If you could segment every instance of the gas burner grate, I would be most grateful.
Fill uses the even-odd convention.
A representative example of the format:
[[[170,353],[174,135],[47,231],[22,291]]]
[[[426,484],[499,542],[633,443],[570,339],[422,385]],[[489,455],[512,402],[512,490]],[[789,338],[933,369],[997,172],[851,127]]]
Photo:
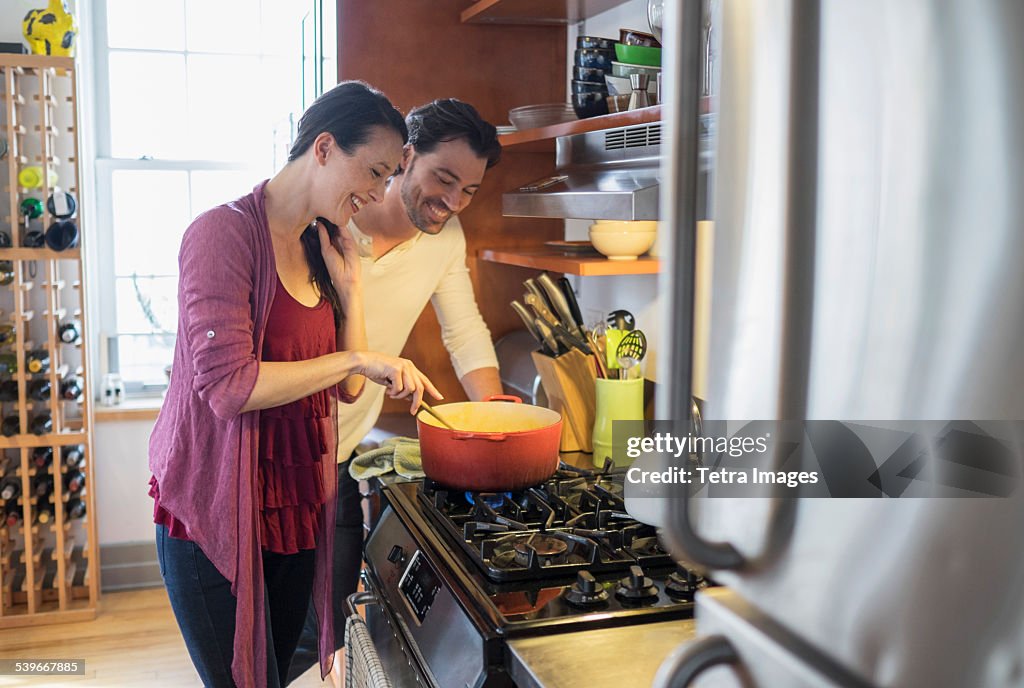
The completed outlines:
[[[584,568],[594,571],[623,570],[639,562],[648,565],[671,565],[671,558],[658,546],[655,529],[635,521],[625,510],[622,495],[623,473],[594,472],[563,466],[550,480],[524,491],[507,493],[475,493],[452,490],[426,479],[418,488],[418,497],[429,519],[449,540],[457,543],[487,577],[498,582],[573,575]]]

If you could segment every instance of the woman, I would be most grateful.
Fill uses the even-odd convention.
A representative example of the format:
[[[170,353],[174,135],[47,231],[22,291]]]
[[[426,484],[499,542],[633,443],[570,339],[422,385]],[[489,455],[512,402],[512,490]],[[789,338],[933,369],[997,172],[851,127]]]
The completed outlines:
[[[179,328],[170,387],[150,441],[151,493],[154,497],[159,563],[172,606],[193,661],[206,686],[281,686],[300,632],[311,591],[320,624],[321,672],[327,674],[333,649],[330,569],[336,481],[334,398],[354,400],[366,378],[385,386],[393,398],[411,397],[414,411],[425,392],[441,398],[429,380],[408,360],[365,351],[358,250],[348,232],[337,232],[364,204],[381,201],[386,181],[397,169],[407,131],[402,116],[382,94],[358,82],[345,82],[319,98],[301,118],[287,165],[275,177],[256,186],[251,194],[200,215],[184,234],[180,253]]]

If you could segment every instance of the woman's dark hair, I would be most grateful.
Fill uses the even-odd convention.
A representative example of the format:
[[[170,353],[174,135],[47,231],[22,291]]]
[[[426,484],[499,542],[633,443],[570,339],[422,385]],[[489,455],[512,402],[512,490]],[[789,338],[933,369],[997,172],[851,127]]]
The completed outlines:
[[[331,134],[339,148],[348,155],[352,155],[356,148],[367,143],[375,127],[389,128],[399,135],[404,142],[407,138],[408,131],[403,117],[383,93],[360,81],[349,81],[339,84],[319,97],[304,113],[299,121],[295,140],[289,152],[288,161],[292,162],[306,152],[321,133],[326,132]],[[314,283],[320,292],[331,304],[337,326],[343,316],[340,300],[332,283],[322,255],[316,227],[310,224],[300,237]],[[340,228],[322,218],[318,218],[327,228],[333,240]]]
[[[418,153],[430,153],[440,143],[464,138],[475,154],[487,160],[486,169],[492,168],[499,161],[501,153],[501,145],[498,140],[495,127],[481,118],[476,109],[467,103],[454,99],[439,99],[410,111],[406,118],[409,134],[408,141]]]

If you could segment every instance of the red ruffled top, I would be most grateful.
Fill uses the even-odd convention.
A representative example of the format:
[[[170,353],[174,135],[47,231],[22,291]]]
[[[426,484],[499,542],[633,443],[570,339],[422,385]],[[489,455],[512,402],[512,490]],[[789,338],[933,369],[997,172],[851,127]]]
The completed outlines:
[[[328,439],[333,431],[329,393],[325,390],[285,405],[262,410],[260,414],[257,484],[260,513],[260,537],[264,551],[282,554],[293,554],[301,550],[314,549],[325,497],[323,458],[328,452]],[[292,298],[278,278],[275,297],[269,313],[261,361],[292,361],[305,360],[335,352],[336,344],[333,311],[325,298],[311,308]],[[159,487],[154,476],[150,481],[150,496],[154,497],[154,523],[167,526],[170,536],[181,539],[191,539],[182,523],[160,506]]]

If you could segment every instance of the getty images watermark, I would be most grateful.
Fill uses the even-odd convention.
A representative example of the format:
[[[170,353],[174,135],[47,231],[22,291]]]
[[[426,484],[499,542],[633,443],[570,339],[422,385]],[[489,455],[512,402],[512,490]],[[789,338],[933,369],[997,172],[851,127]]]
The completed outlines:
[[[685,494],[700,497],[829,497],[833,498],[898,497],[1006,497],[1017,491],[1024,463],[1024,421],[851,421],[817,420],[813,421],[705,421],[698,432],[688,426],[681,428],[668,421],[615,421],[613,428],[613,447],[609,457],[617,467],[626,467],[625,488],[627,496],[673,498]]]

